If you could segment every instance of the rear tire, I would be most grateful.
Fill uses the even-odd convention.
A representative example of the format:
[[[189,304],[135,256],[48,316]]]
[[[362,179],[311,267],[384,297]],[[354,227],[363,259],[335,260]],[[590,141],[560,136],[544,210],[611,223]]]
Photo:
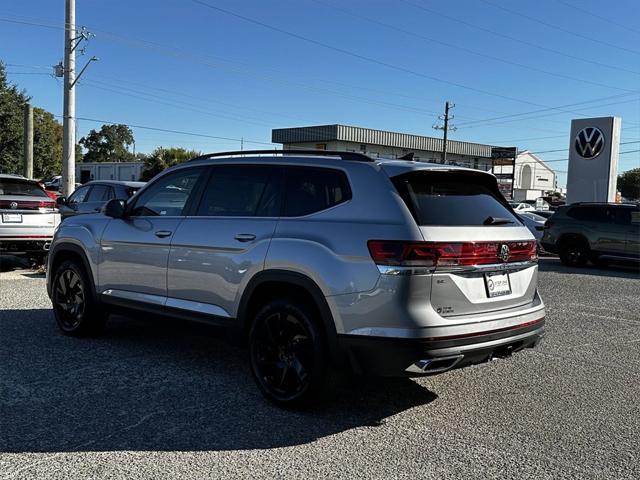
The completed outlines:
[[[95,335],[102,331],[108,317],[108,312],[98,305],[88,277],[82,265],[73,260],[66,260],[59,265],[53,273],[54,277],[52,288],[52,300],[55,319],[62,332],[68,335],[75,336]]]
[[[559,255],[563,264],[574,267],[584,267],[589,260],[590,254],[589,248],[585,241],[576,238],[572,238],[564,241],[561,245]]]
[[[327,351],[327,344],[320,326],[307,306],[286,300],[273,300],[259,310],[252,323],[249,335],[249,349],[252,374],[262,394],[270,401],[279,406],[287,408],[298,407],[311,403],[323,394],[328,383],[330,370]]]

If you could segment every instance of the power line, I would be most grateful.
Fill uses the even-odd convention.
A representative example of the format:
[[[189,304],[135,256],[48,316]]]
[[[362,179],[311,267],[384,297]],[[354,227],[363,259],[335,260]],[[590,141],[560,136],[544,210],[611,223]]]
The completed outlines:
[[[406,34],[423,40],[450,48],[465,52],[469,54],[506,64],[556,77],[596,86],[614,89],[624,91],[630,91],[627,89],[592,81],[582,77],[575,77],[557,72],[542,69],[535,66],[514,61],[481,52],[423,35],[414,31],[409,30],[366,16],[355,13],[345,8],[339,7],[322,0],[309,0],[313,2],[334,10],[340,11],[350,16]]]
[[[274,26],[264,22],[208,3],[201,0],[191,0],[192,2],[202,6],[262,27],[302,41],[328,49],[355,58],[374,64],[422,78],[487,95],[512,101],[540,107],[546,107],[548,106],[502,94],[488,91],[474,87],[450,81],[426,74],[404,67],[338,47]]]
[[[599,15],[585,9],[583,5],[579,7],[566,1],[560,0],[555,1],[581,13],[598,19],[627,30],[635,33],[640,35],[640,30],[635,29],[616,21],[610,19],[601,15]]]
[[[576,37],[581,39],[590,41],[633,54],[640,55],[640,51],[635,50],[601,40],[596,39],[590,36],[575,32],[526,14],[508,8],[494,3],[488,0],[479,0],[482,2],[493,7],[518,17],[524,18],[530,21],[562,32]]]
[[[618,66],[604,63],[564,52],[515,37],[478,25],[474,23],[465,21],[453,16],[439,12],[409,0],[400,0],[403,2],[416,8],[452,21],[489,34],[534,48],[559,55],[564,57],[598,66],[634,74],[640,75],[639,71],[632,70]]]

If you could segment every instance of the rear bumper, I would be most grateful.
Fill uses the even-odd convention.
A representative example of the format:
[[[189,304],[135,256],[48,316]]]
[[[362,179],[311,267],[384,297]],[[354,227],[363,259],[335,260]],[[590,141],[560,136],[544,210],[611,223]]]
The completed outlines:
[[[523,349],[535,347],[544,335],[544,317],[528,322],[498,329],[451,336],[416,338],[397,338],[350,335],[339,335],[338,339],[340,347],[348,359],[353,370],[357,373],[368,375],[391,376],[414,376],[431,375],[462,367],[485,362],[495,357],[504,357]]]
[[[4,237],[0,236],[0,253],[15,255],[40,253],[43,254],[47,252],[51,244],[52,236],[25,237]]]

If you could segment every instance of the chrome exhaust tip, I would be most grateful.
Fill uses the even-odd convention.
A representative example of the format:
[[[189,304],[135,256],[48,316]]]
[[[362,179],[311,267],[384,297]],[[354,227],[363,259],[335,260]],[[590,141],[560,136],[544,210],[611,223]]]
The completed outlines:
[[[451,369],[461,361],[464,357],[464,355],[460,354],[458,355],[443,357],[435,357],[430,359],[420,360],[411,365],[405,370],[407,373],[420,374],[430,374],[441,373]]]
[[[43,250],[45,251],[49,251],[51,244],[51,242],[45,242],[43,246]]]

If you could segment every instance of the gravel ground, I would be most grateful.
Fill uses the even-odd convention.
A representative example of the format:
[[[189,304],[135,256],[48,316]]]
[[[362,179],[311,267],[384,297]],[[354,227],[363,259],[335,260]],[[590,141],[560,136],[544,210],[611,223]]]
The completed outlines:
[[[72,339],[59,334],[53,320],[43,276],[23,270],[4,256],[0,276],[0,478],[274,478],[550,478],[640,478],[640,277],[636,269],[567,269],[554,259],[540,260],[540,290],[547,305],[547,337],[536,350],[521,352],[507,359],[423,379],[363,380],[340,387],[334,400],[309,412],[285,412],[267,404],[253,385],[243,350],[227,344],[219,330],[163,320],[113,318],[105,335],[94,339]]]

